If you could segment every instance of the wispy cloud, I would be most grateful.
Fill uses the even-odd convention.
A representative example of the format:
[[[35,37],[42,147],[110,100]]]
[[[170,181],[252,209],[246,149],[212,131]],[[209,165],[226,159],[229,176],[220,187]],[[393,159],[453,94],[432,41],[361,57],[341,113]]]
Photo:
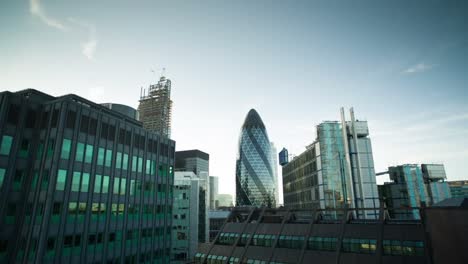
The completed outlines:
[[[64,24],[59,21],[48,16],[45,11],[41,5],[40,0],[30,0],[30,12],[31,14],[36,16],[42,20],[45,24],[49,26],[63,31],[67,31],[68,29]]]
[[[82,54],[90,60],[94,60],[94,57],[98,43],[96,30],[95,26],[89,23],[79,20],[73,18],[69,18],[68,20],[73,23],[82,27],[83,27],[88,30],[88,37],[87,41],[82,43],[81,45],[82,49]]]
[[[410,67],[403,72],[407,74],[412,74],[425,72],[432,69],[438,65],[432,64],[427,64],[423,62],[419,63]]]

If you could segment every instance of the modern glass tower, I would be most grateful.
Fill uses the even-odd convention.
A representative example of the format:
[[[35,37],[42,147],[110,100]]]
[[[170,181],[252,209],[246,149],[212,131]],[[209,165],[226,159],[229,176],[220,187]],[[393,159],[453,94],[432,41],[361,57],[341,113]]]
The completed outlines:
[[[251,109],[248,113],[241,130],[239,141],[239,148],[236,163],[236,206],[248,206],[248,205],[272,207],[276,205],[276,194],[277,184],[275,180],[274,173],[272,166],[272,159],[271,146],[264,123],[255,109]]]

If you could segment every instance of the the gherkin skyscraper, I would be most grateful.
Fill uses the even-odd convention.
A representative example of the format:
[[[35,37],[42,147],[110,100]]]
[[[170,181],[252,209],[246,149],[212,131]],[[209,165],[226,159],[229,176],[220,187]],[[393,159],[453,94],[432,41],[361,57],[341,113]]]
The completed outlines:
[[[236,206],[246,206],[251,205],[261,207],[261,206],[272,207],[276,206],[276,193],[277,185],[274,173],[272,161],[271,145],[264,123],[255,109],[251,109],[248,113],[241,130],[239,141],[239,148],[236,163]]]

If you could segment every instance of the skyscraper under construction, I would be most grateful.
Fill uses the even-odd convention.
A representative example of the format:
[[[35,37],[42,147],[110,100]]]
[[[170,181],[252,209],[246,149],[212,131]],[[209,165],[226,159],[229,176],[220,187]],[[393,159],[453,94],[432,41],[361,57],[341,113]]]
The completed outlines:
[[[171,81],[163,76],[162,75],[157,84],[150,85],[147,92],[142,93],[139,101],[140,103],[138,108],[140,120],[143,124],[144,128],[151,131],[166,137],[170,137],[171,133],[172,101],[170,97],[171,91]]]

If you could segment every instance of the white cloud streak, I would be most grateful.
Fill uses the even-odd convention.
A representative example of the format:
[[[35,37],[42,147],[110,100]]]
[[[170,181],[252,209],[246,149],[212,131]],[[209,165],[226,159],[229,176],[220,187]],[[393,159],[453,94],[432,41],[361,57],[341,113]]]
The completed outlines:
[[[432,69],[433,68],[437,66],[434,64],[427,64],[423,62],[417,64],[412,66],[404,71],[404,73],[408,74],[412,74],[425,72]]]
[[[62,31],[66,31],[69,29],[65,26],[59,21],[48,16],[41,5],[40,0],[30,0],[30,13],[35,16],[36,16],[41,20],[47,25],[54,28],[58,29]]]
[[[81,45],[82,49],[82,54],[90,60],[94,60],[94,56],[96,51],[98,42],[97,37],[96,30],[95,26],[89,23],[79,20],[72,18],[68,18],[69,21],[87,29],[88,31],[88,39],[87,41],[82,43]]]

